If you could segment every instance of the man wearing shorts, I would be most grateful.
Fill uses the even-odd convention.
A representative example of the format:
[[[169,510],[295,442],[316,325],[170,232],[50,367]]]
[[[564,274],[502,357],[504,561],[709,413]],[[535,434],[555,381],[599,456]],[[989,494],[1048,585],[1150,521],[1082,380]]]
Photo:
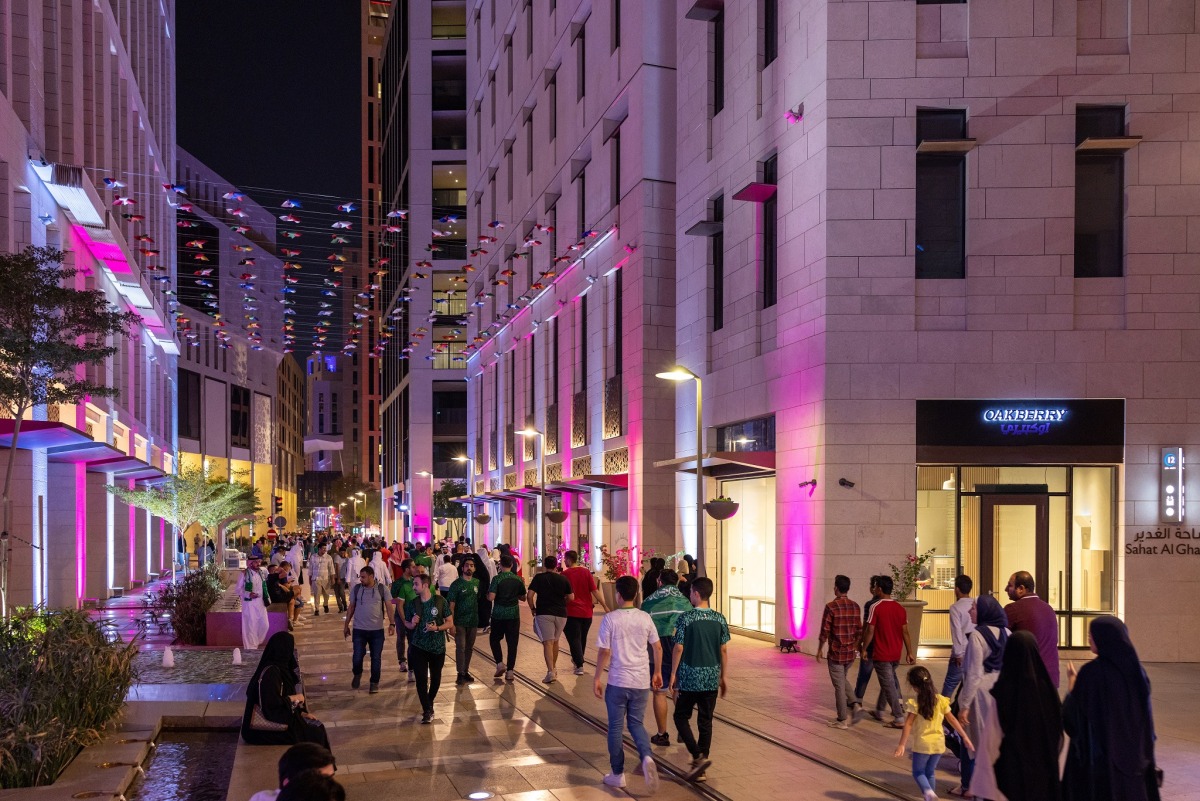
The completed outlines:
[[[557,675],[556,666],[560,639],[567,621],[567,605],[575,596],[570,582],[555,570],[558,562],[554,556],[547,556],[543,561],[544,570],[533,578],[528,587],[527,601],[534,616],[533,624],[535,633],[543,645],[544,656],[548,672],[542,681],[547,684],[555,682]]]
[[[649,614],[659,635],[661,646],[661,664],[662,686],[653,690],[653,710],[658,732],[649,739],[654,746],[669,746],[670,739],[667,729],[668,696],[673,663],[674,642],[673,637],[679,615],[692,609],[692,603],[678,590],[678,575],[675,570],[664,568],[657,576],[657,590],[643,601],[642,610]],[[650,660],[654,662],[654,654],[650,653]]]

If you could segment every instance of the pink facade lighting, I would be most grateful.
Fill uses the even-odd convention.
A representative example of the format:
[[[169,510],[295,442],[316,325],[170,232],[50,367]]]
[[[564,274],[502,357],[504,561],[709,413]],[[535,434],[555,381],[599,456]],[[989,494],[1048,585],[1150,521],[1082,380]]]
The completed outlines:
[[[539,493],[537,502],[536,551],[539,555],[544,556],[544,517],[545,511],[544,507],[545,485],[544,450],[544,433],[530,427],[515,432],[523,437],[538,437],[538,459]]]
[[[427,521],[428,537],[429,542],[433,543],[434,507],[434,502],[433,498],[434,490],[433,486],[434,480],[434,474],[430,471],[423,470],[417,471],[416,475],[424,478],[428,478],[430,495],[429,510]],[[414,511],[414,530],[417,517]],[[416,538],[414,533],[414,540]]]
[[[697,572],[701,576],[706,575],[705,566],[704,512],[703,487],[703,468],[702,382],[696,374],[686,368],[676,365],[667,371],[656,373],[657,378],[677,382],[694,381],[696,390],[695,405],[696,455],[696,547]]]

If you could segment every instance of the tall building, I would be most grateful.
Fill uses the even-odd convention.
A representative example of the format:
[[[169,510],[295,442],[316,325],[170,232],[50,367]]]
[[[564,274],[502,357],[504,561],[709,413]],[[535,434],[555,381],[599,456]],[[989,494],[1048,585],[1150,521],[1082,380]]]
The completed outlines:
[[[383,280],[384,334],[382,395],[384,531],[386,537],[425,540],[444,532],[432,517],[432,493],[447,480],[465,480],[465,465],[453,459],[466,455],[466,298],[463,265],[468,261],[467,154],[467,32],[465,0],[441,0],[428,4],[393,3],[382,59],[382,198],[380,224],[394,230],[383,230],[381,254],[388,262]],[[409,511],[402,511],[391,501],[398,492]]]
[[[280,393],[280,373],[283,360],[283,265],[275,251],[275,216],[180,147],[175,175],[188,192],[177,211],[178,311],[176,316],[182,348],[178,372],[178,413],[180,465],[251,484],[263,513],[275,517],[276,497],[282,501],[281,513],[290,520],[295,520],[295,480],[283,476],[282,421],[299,416],[302,397]],[[264,534],[267,525],[249,523],[228,533],[252,537]],[[199,543],[199,525],[185,535],[189,552]]]
[[[15,452],[12,448],[13,420],[0,421],[2,460],[14,460],[8,602],[70,608],[133,588],[170,567],[174,542],[165,521],[120,503],[104,489],[109,484],[132,486],[176,470],[175,382],[177,347],[167,292],[175,275],[175,123],[173,5],[143,0],[121,3],[6,3],[0,13],[0,182],[0,251],[19,251],[28,246],[49,246],[65,251],[68,265],[79,269],[76,287],[101,290],[115,308],[137,311],[143,322],[112,342],[118,353],[89,372],[89,377],[118,389],[117,397],[35,408],[23,423]]]
[[[479,471],[473,489],[494,499],[493,531],[529,549],[532,455],[512,435],[528,423],[546,434],[549,488],[562,492],[563,539],[694,553],[716,583],[715,605],[742,631],[766,638],[796,637],[813,650],[824,599],[836,574],[850,575],[856,591],[910,554],[931,552],[912,599],[926,604],[921,640],[945,644],[954,575],[971,574],[978,592],[1001,593],[1013,572],[1026,570],[1059,616],[1062,647],[1086,647],[1086,623],[1099,613],[1121,615],[1145,659],[1186,660],[1200,657],[1194,616],[1159,603],[1162,590],[1184,596],[1195,586],[1184,455],[1200,438],[1188,410],[1195,397],[1196,261],[1197,131],[1189,125],[1196,85],[1186,48],[1198,25],[1194,6],[1060,3],[1049,10],[1027,4],[709,0],[540,4],[514,1],[478,4],[469,17],[470,242],[489,236],[486,259],[472,263],[469,441]],[[720,495],[740,504],[732,518],[696,517],[698,503]],[[619,418],[604,401],[615,377],[626,399]],[[596,485],[615,486],[626,458],[628,487],[597,496]],[[687,381],[672,389],[656,372]]]
[[[280,361],[277,371],[277,398],[275,480],[275,494],[283,500],[282,516],[286,517],[288,529],[297,526],[303,519],[299,513],[299,493],[298,476],[304,472],[304,450],[306,383],[304,370],[293,355],[286,354]]]
[[[306,418],[304,447],[305,459],[305,471],[334,472],[347,476],[343,432],[345,423],[346,399],[344,394],[346,383],[339,365],[338,357],[330,354],[320,355],[315,354],[306,360],[305,402]]]

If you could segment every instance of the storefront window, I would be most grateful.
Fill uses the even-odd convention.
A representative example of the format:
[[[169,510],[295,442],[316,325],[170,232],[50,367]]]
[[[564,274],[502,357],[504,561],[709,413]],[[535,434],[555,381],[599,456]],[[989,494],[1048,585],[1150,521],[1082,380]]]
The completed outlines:
[[[722,565],[717,577],[717,589],[722,609],[731,626],[772,634],[775,630],[776,542],[776,478],[770,477],[724,481],[720,485],[721,494],[740,504],[737,514],[720,524],[720,532]]]
[[[915,600],[927,601],[926,613],[943,613],[930,615],[922,623],[922,641],[928,643],[950,642],[948,608],[954,601],[953,584],[958,572],[956,501],[957,496],[955,467],[918,467],[917,484],[917,531],[916,552],[921,553],[934,549],[925,586],[918,590]]]
[[[1071,604],[1074,610],[1109,611],[1114,610],[1115,563],[1114,548],[1113,493],[1114,471],[1112,467],[1076,467],[1073,472],[1073,518],[1071,522],[1072,581]]]

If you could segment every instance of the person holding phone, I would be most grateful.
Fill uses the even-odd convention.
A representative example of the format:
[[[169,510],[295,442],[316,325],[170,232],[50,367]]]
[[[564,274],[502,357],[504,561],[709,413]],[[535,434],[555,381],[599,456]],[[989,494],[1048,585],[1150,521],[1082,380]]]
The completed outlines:
[[[410,669],[416,673],[417,693],[423,709],[422,724],[430,724],[433,719],[433,704],[439,688],[446,655],[446,632],[452,628],[454,620],[445,597],[431,593],[431,578],[426,574],[417,574],[413,580],[413,587],[417,594],[416,601],[405,605],[405,626],[411,633],[409,659]]]

